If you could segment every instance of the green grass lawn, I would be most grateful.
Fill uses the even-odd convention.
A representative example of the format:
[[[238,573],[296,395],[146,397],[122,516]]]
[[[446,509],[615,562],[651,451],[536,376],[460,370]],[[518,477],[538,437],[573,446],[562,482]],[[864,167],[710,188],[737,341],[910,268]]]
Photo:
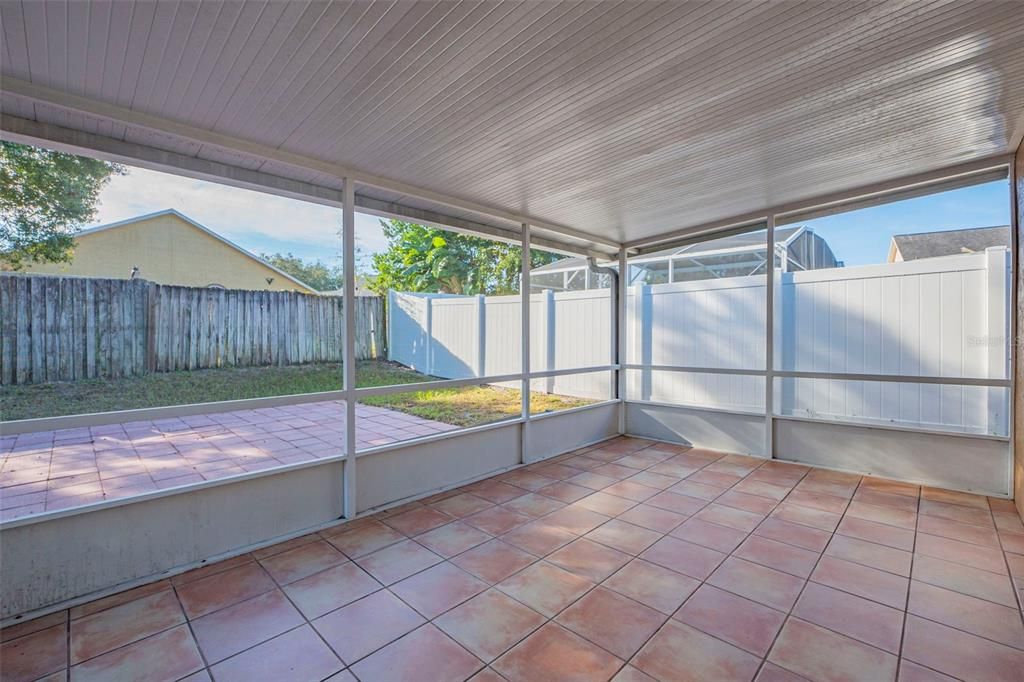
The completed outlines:
[[[460,388],[422,391],[364,398],[361,403],[392,409],[424,418],[460,426],[474,426],[519,416],[521,412],[520,390],[490,386],[469,386]],[[546,412],[589,404],[592,400],[532,392],[531,397],[531,414]]]
[[[339,362],[282,367],[231,368],[151,374],[115,380],[88,380],[76,382],[0,387],[0,412],[4,421],[64,415],[340,390],[342,367]],[[519,415],[521,394],[518,390],[487,386],[413,392],[362,399],[363,403],[392,409],[460,426],[470,426]],[[362,387],[416,383],[435,379],[397,364],[372,360],[357,362],[357,386]],[[532,393],[531,406],[534,413],[589,404],[591,400]]]

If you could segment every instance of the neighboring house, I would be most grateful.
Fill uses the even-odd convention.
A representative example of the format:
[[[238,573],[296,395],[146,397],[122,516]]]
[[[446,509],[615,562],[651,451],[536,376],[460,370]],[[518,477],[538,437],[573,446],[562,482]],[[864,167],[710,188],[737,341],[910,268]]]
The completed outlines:
[[[1010,247],[1010,233],[1008,225],[976,228],[897,235],[892,236],[888,256],[888,262],[897,262],[983,251],[991,247]]]
[[[31,264],[24,270],[29,273],[125,279],[135,277],[162,284],[249,290],[294,291],[305,293],[318,293],[303,282],[275,267],[172,208],[162,211],[84,230],[76,234],[73,259],[66,263]]]
[[[705,241],[652,253],[639,258],[630,259],[630,284],[656,284],[765,274],[767,259],[765,232],[761,231]],[[803,226],[775,230],[776,268],[785,272],[841,267],[843,262],[837,260],[827,242],[811,229]],[[531,270],[531,291],[535,293],[545,290],[564,291],[605,288],[609,286],[608,276],[588,271],[585,258],[567,258]]]

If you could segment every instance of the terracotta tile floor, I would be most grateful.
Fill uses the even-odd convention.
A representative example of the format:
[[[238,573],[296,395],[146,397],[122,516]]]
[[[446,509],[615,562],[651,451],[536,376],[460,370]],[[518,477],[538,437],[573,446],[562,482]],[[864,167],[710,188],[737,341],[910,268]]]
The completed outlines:
[[[169,419],[40,432],[0,438],[0,519],[5,520],[110,499],[114,499],[339,454],[344,446],[344,400],[228,412]],[[452,430],[458,427],[383,408],[360,405],[356,407],[357,447],[362,449]]]
[[[3,630],[2,680],[119,680],[326,680],[399,681],[692,680],[964,680],[1020,682],[1024,677],[1024,626],[1019,603],[1024,594],[1024,525],[1007,501],[621,437],[456,490]]]

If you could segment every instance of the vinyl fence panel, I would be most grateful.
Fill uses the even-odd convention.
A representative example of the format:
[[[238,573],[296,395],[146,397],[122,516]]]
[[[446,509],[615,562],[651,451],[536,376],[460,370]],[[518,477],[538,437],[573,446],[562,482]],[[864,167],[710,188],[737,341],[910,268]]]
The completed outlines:
[[[443,378],[467,378],[499,375],[518,372],[521,364],[521,318],[519,296],[462,296],[392,292],[389,297],[390,335],[389,358],[430,375]],[[609,364],[611,356],[611,321],[608,289],[577,292],[545,292],[531,296],[531,368],[535,371],[578,368]],[[610,392],[607,373],[546,378],[535,383],[534,390],[591,398],[607,398]]]
[[[628,364],[663,365],[725,369],[763,370],[765,366],[765,279],[764,275],[631,287],[627,298]],[[650,370],[627,371],[627,394],[631,399],[748,411],[764,411],[764,377],[709,373],[686,373]]]
[[[783,274],[780,299],[782,342],[777,363],[781,370],[1000,379],[1008,377],[1009,291],[1009,252],[999,247],[982,252],[883,265]],[[782,414],[830,418],[845,417],[999,435],[1007,435],[1007,389],[1000,388],[812,379],[779,379]]]

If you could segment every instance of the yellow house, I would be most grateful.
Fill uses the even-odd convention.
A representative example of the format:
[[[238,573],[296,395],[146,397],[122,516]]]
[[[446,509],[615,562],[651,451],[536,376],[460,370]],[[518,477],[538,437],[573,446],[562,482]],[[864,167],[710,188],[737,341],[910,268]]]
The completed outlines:
[[[172,208],[162,211],[88,229],[76,234],[73,259],[67,263],[31,264],[24,270],[29,273],[128,279],[135,273],[135,277],[158,283],[186,286],[252,290],[295,291],[306,293],[317,293],[314,289]]]

